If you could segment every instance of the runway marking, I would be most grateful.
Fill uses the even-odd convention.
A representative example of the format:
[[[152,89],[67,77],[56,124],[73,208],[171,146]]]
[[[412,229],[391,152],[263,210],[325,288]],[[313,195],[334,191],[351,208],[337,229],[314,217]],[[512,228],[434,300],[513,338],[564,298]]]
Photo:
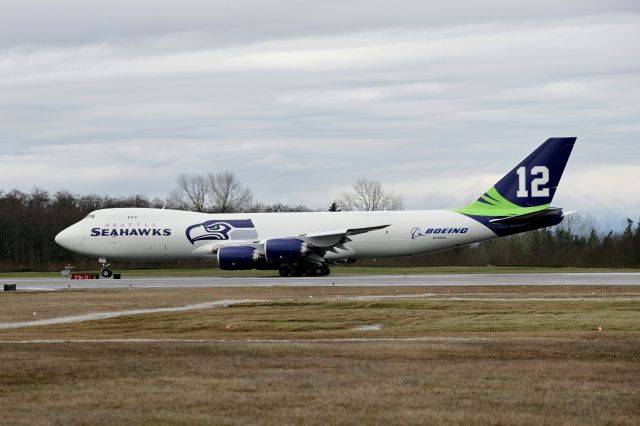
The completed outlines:
[[[425,299],[443,301],[490,301],[494,302],[513,301],[523,302],[530,301],[622,301],[640,301],[640,297],[637,296],[623,297],[618,296],[604,297],[595,296],[591,297],[512,297],[508,296],[500,297],[488,297],[468,295],[452,296],[440,294],[424,293],[425,294],[405,295],[384,295],[358,296],[338,298],[333,300],[358,301],[379,301],[391,299]]]
[[[0,283],[18,284],[18,291],[23,290],[23,285],[30,287],[31,291],[48,288],[59,290],[78,289],[147,288],[204,288],[227,287],[285,287],[290,286],[301,287],[324,286],[364,287],[383,286],[427,286],[431,287],[454,286],[597,286],[605,285],[626,286],[640,286],[640,272],[548,272],[520,274],[515,273],[495,274],[452,274],[340,275],[326,277],[286,278],[272,276],[250,277],[160,277],[126,278],[119,280],[71,280],[60,278],[0,278]]]
[[[373,343],[396,342],[467,342],[492,341],[496,338],[480,337],[427,337],[413,337],[399,338],[395,337],[383,338],[329,338],[307,339],[198,339],[45,339],[23,340],[0,340],[0,345],[5,344],[71,344],[75,343],[100,344],[107,344],[114,343],[118,344],[143,343],[178,343],[241,344],[267,344],[290,343]]]
[[[352,329],[354,331],[376,331],[381,330],[383,326],[380,324],[370,324],[368,325],[363,325],[357,326]]]
[[[640,297],[619,297],[615,296],[611,297],[538,297],[507,297],[509,296],[501,297],[458,297],[454,296],[448,297],[444,297],[443,296],[430,298],[434,300],[469,301],[496,301],[494,302],[513,301],[523,302],[532,301],[577,301],[581,302],[588,301],[594,301],[598,302],[605,301],[640,301]]]
[[[31,287],[26,287],[22,288],[22,287],[18,290],[21,291],[58,291],[58,289],[52,288]]]
[[[375,295],[355,296],[342,298],[342,300],[368,301],[376,301],[388,299],[394,299],[417,298],[428,298],[437,297],[438,295],[434,293],[421,293],[422,294],[399,295],[401,294],[391,295]]]
[[[39,326],[60,324],[81,322],[114,318],[126,316],[142,315],[153,313],[165,313],[227,307],[233,305],[251,302],[264,302],[261,300],[241,299],[243,300],[226,300],[202,303],[176,307],[142,309],[112,312],[103,312],[53,318],[49,319],[9,323],[0,323],[0,329],[12,329]]]

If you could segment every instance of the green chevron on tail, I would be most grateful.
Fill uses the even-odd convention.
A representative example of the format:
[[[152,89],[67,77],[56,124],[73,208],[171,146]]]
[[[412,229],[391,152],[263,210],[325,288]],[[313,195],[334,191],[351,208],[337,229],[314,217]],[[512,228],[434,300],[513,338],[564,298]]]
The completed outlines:
[[[530,213],[540,211],[550,207],[550,203],[531,207],[522,207],[512,203],[499,194],[496,189],[492,187],[476,201],[465,207],[452,210],[466,215],[475,216],[512,216]]]
[[[465,207],[453,211],[473,217],[505,217],[523,215],[543,211],[550,207],[554,195],[576,140],[576,137],[561,137],[548,139],[473,203]]]

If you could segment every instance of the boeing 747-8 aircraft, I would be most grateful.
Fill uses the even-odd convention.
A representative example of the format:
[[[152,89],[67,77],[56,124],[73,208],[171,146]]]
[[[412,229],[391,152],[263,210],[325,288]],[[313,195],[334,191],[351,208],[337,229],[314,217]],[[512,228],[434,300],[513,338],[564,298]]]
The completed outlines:
[[[284,276],[328,275],[330,264],[352,262],[360,258],[377,258],[410,256],[438,251],[559,224],[564,216],[561,208],[551,207],[552,200],[575,142],[576,137],[550,138],[469,206],[451,210],[411,211],[373,211],[282,213],[251,213],[213,214],[161,209],[123,208],[97,210],[58,234],[54,240],[64,248],[85,255],[98,258],[103,265],[101,275],[108,278],[112,275],[107,260],[161,260],[216,259],[220,268],[228,270],[253,269],[274,269]]]

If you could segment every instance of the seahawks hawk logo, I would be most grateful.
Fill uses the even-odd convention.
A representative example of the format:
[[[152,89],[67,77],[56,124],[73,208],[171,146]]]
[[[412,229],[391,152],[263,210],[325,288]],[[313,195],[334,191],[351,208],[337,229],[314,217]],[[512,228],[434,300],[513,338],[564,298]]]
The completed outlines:
[[[209,220],[202,223],[191,225],[186,230],[186,238],[194,245],[196,241],[225,240],[235,239],[240,240],[255,239],[259,236],[251,220]]]

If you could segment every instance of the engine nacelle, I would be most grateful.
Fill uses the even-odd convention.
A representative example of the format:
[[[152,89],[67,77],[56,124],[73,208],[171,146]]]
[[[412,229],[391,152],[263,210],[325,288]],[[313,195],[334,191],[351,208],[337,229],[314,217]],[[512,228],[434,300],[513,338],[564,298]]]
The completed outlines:
[[[268,262],[294,262],[302,259],[309,251],[307,243],[299,239],[288,238],[290,239],[270,239],[265,242],[265,257]]]
[[[254,269],[258,266],[260,258],[260,254],[254,247],[248,246],[227,246],[218,249],[217,258],[220,269],[227,270],[239,270]]]

